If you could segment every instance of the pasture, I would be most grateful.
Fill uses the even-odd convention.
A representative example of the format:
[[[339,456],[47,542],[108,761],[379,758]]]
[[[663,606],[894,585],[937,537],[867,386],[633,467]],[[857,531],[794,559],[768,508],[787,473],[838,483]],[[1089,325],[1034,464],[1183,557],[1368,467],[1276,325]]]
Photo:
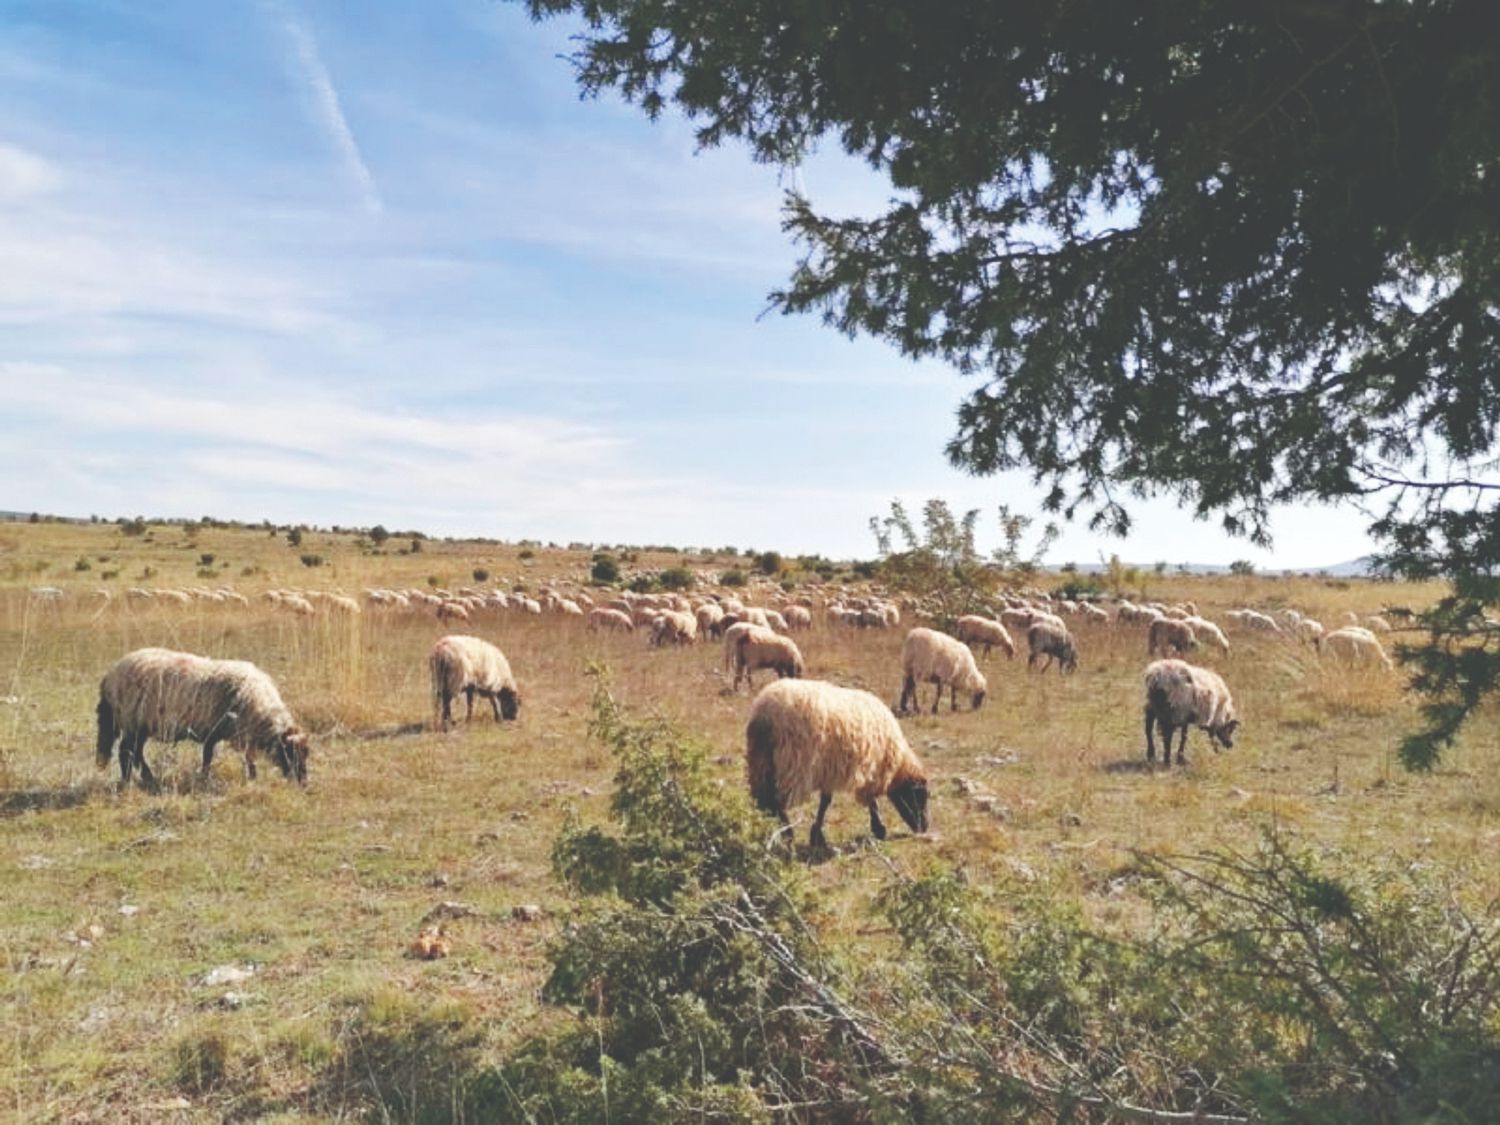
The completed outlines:
[[[258,596],[273,586],[342,591],[358,598],[365,587],[587,588],[590,551],[425,540],[416,554],[395,537],[377,554],[357,548],[353,536],[308,531],[297,549],[263,530],[161,526],[134,538],[109,525],[0,524],[0,884],[5,971],[0,1008],[7,1044],[3,1114],[34,1121],[410,1117],[446,1098],[445,1068],[501,1054],[526,1031],[561,1016],[538,1000],[546,946],[570,906],[549,872],[552,841],[567,817],[604,818],[613,763],[587,732],[592,662],[609,666],[616,698],[633,711],[661,713],[715,748],[724,786],[743,787],[743,727],[751,695],[728,693],[719,645],[649,649],[645,635],[589,634],[581,620],[494,610],[457,625],[420,608],[295,617]],[[1500,892],[1500,716],[1483,713],[1433,776],[1405,775],[1393,749],[1418,716],[1398,673],[1335,666],[1289,638],[1232,632],[1233,654],[1197,653],[1226,677],[1244,723],[1233,750],[1215,754],[1194,730],[1186,769],[1144,769],[1140,676],[1146,662],[1146,628],[1072,622],[1081,657],[1075,676],[1027,674],[1025,659],[981,658],[990,693],[983,710],[903,718],[907,738],[932,771],[932,834],[914,839],[891,813],[892,838],[877,850],[864,845],[868,818],[845,794],[834,798],[826,830],[836,852],[810,869],[826,909],[816,924],[831,946],[866,942],[883,856],[913,871],[938,858],[980,884],[1045,880],[1078,899],[1090,916],[1128,927],[1143,905],[1116,876],[1130,849],[1185,852],[1248,846],[1270,825],[1352,853],[1395,856],[1452,870],[1479,902]],[[264,765],[253,783],[227,746],[203,780],[194,743],[147,745],[162,792],[117,787],[118,772],[94,768],[94,711],[100,675],[123,653],[148,644],[254,661],[271,674],[314,742],[305,791]],[[1294,607],[1323,620],[1433,602],[1442,588],[1311,578],[1146,576],[1130,596],[1194,602],[1219,623],[1229,609]],[[508,656],[523,693],[519,722],[496,724],[480,705],[473,724],[434,731],[425,656],[438,636],[464,630],[494,641]],[[893,703],[900,692],[900,646],[911,617],[893,630],[832,628],[817,610],[813,631],[797,635],[811,677],[867,688]],[[125,588],[226,585],[248,596],[250,605],[130,603]],[[716,572],[736,560],[712,554],[643,554],[625,572],[671,565]],[[419,930],[441,921],[450,955],[430,962],[407,956]],[[27,593],[43,583],[65,591],[55,604]],[[745,600],[766,605],[780,589],[763,583]],[[793,817],[803,843],[813,807]]]

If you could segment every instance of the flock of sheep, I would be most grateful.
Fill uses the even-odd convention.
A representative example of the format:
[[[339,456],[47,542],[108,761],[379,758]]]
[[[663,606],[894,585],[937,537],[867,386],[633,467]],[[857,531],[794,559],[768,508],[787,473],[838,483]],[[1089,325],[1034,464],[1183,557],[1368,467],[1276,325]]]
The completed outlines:
[[[490,610],[584,618],[589,631],[644,632],[651,647],[719,640],[733,691],[764,669],[778,677],[758,693],[748,715],[745,758],[749,790],[757,806],[787,822],[787,809],[817,792],[821,799],[810,842],[823,846],[823,820],[834,793],[848,791],[869,810],[872,834],[885,837],[876,802],[886,796],[914,832],[927,827],[927,774],[895,718],[920,705],[919,689],[931,685],[935,715],[946,689],[954,711],[961,692],[971,709],[982,707],[989,689],[975,652],[1017,654],[1011,628],[1025,635],[1029,667],[1072,672],[1079,666],[1078,644],[1065,618],[1145,629],[1148,659],[1143,696],[1147,761],[1156,761],[1155,732],[1162,735],[1164,764],[1171,765],[1173,735],[1182,765],[1188,730],[1196,725],[1227,749],[1239,724],[1229,687],[1218,673],[1183,659],[1206,643],[1228,655],[1231,643],[1222,628],[1198,614],[1197,606],[1117,603],[1113,613],[1091,602],[1056,601],[1039,592],[1008,596],[988,613],[959,617],[951,634],[921,625],[908,630],[901,651],[901,691],[894,708],[870,692],[804,678],[805,662],[792,634],[813,627],[814,596],[789,599],[775,591],[778,606],[754,606],[727,591],[691,599],[682,594],[622,595],[597,605],[589,594],[543,587],[538,595],[368,590],[364,599],[371,608],[432,611],[440,621],[465,620]],[[309,743],[269,676],[252,664],[148,647],[131,653],[112,666],[100,685],[97,763],[107,767],[117,743],[123,785],[138,767],[145,783],[154,782],[142,751],[147,739],[200,741],[207,773],[217,744],[225,740],[243,753],[252,778],[256,753],[266,753],[289,779],[305,783]],[[470,721],[476,696],[490,700],[496,721],[517,719],[522,698],[517,680],[501,649],[477,636],[453,633],[438,640],[428,655],[436,725],[452,724],[452,702],[464,695]],[[1289,635],[1343,659],[1392,667],[1377,634],[1390,626],[1378,617],[1330,629],[1292,609],[1275,617],[1248,609],[1225,614],[1236,630]],[[828,628],[893,629],[907,615],[930,616],[933,607],[917,599],[873,597],[833,597],[821,605]],[[360,604],[345,595],[270,591],[266,598],[294,612],[360,613]]]

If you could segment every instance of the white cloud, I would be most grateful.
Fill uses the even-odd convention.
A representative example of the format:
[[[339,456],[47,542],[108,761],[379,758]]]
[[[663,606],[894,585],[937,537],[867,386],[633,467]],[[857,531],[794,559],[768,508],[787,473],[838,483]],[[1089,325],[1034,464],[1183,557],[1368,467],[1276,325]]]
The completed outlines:
[[[217,256],[166,243],[147,233],[141,224],[107,217],[86,217],[48,208],[25,213],[0,210],[0,324],[35,324],[58,320],[78,327],[80,318],[133,316],[193,319],[284,334],[331,326],[334,318],[322,311],[326,295],[295,274],[245,265],[221,249]]]
[[[383,212],[383,202],[373,176],[363,157],[343,110],[340,98],[311,33],[290,11],[278,4],[270,4],[271,10],[278,15],[278,24],[289,42],[299,76],[307,84],[310,110],[315,124],[322,130],[358,191],[364,211],[373,215]]]
[[[38,155],[13,145],[0,142],[0,205],[52,192],[61,184],[62,176],[56,165]]]

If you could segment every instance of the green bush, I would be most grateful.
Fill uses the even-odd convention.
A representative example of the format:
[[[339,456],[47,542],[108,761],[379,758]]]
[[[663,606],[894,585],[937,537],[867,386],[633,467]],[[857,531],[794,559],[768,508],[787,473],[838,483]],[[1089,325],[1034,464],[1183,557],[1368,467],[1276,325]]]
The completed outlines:
[[[593,556],[591,571],[591,577],[594,582],[602,584],[612,584],[620,581],[621,573],[619,565],[614,558],[607,554],[598,553]]]
[[[312,553],[304,553],[300,555],[300,560],[303,565],[310,568],[317,567],[321,567],[324,563],[323,555]]]
[[[683,567],[673,567],[662,571],[658,577],[658,582],[662,588],[672,591],[681,591],[692,589],[696,584],[696,577],[690,569]]]
[[[736,566],[720,574],[720,584],[726,587],[743,587],[747,585],[748,579],[746,572]]]
[[[486,569],[481,567],[472,569],[472,577],[475,582],[482,583],[487,581],[490,577],[490,572]]]

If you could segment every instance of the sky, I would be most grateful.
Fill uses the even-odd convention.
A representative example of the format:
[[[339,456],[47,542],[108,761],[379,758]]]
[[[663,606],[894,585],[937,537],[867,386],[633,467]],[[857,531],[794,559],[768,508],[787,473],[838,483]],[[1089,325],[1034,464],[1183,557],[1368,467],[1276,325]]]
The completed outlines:
[[[754,163],[741,146],[699,153],[680,117],[653,122],[612,96],[580,100],[567,62],[568,24],[532,24],[518,5],[477,0],[225,0],[0,0],[0,400],[0,509],[71,515],[198,517],[420,529],[432,535],[766,549],[868,559],[876,550],[867,524],[899,498],[915,512],[929,496],[982,511],[981,546],[998,542],[997,504],[1039,516],[1040,492],[1021,474],[972,479],[942,455],[970,381],[938,363],[910,363],[885,344],[845,338],[811,318],[767,313],[767,294],[787,280],[798,251],[779,227],[786,172]],[[1134,505],[1135,529],[1124,542],[1066,523],[1048,561],[1231,562],[1302,569],[1338,563],[1369,552],[1361,513],[1327,508],[1278,511],[1274,551],[1261,551],[1161,499]],[[861,164],[825,151],[794,174],[817,207],[836,214],[867,213],[886,199],[887,186]]]

